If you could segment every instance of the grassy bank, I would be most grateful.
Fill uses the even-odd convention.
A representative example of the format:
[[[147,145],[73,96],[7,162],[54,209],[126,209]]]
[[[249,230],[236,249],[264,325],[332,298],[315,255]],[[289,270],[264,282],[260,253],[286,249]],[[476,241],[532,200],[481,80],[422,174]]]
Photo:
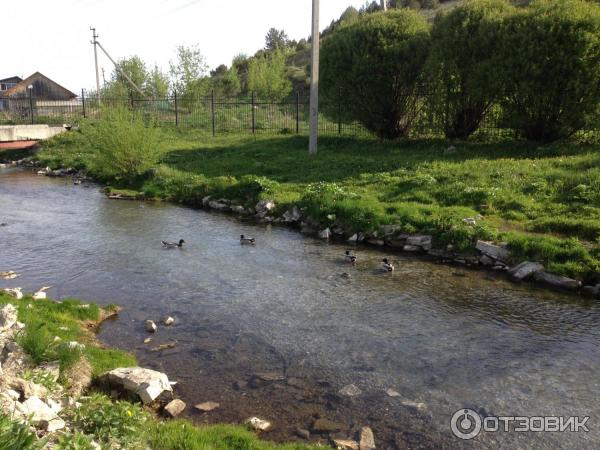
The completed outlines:
[[[161,421],[151,412],[139,404],[126,401],[113,401],[103,393],[91,391],[88,396],[78,398],[81,406],[74,409],[65,409],[60,415],[71,424],[71,429],[38,439],[28,426],[13,422],[0,411],[0,448],[6,450],[29,450],[45,448],[51,443],[58,450],[92,450],[92,440],[107,448],[145,449],[149,447],[155,450],[199,450],[210,449],[219,450],[242,449],[267,450],[307,450],[306,446],[294,444],[279,445],[259,440],[255,434],[243,426],[225,425],[197,427],[187,420]],[[129,367],[137,365],[134,355],[115,349],[108,349],[100,346],[95,337],[94,328],[113,308],[103,310],[94,304],[85,304],[77,300],[66,300],[59,303],[48,300],[33,300],[30,296],[18,301],[0,291],[0,307],[9,303],[17,307],[19,319],[26,327],[14,338],[31,360],[31,368],[26,370],[22,377],[44,386],[50,392],[72,388],[71,384],[82,374],[73,372],[88,371],[92,378],[116,367]],[[60,361],[60,375],[57,382],[35,369],[35,365],[51,361]],[[71,348],[63,344],[73,341],[86,345],[83,349]],[[84,358],[89,364],[80,364]]]
[[[348,232],[376,230],[382,224],[398,224],[403,232],[433,234],[435,247],[443,248],[450,243],[458,250],[469,250],[477,238],[508,242],[515,261],[536,260],[544,263],[548,271],[573,277],[592,283],[600,282],[600,150],[598,146],[569,143],[540,146],[526,142],[468,143],[456,144],[456,152],[447,153],[447,142],[432,140],[382,142],[367,138],[325,138],[321,140],[319,155],[308,157],[306,138],[292,136],[268,137],[211,137],[190,131],[162,130],[156,167],[152,174],[127,183],[110,179],[100,180],[117,187],[126,187],[143,193],[147,196],[196,205],[207,195],[226,198],[245,206],[254,206],[259,199],[273,198],[280,214],[295,203],[304,208],[305,213],[323,226],[340,225]],[[47,143],[38,158],[52,167],[69,166],[88,169],[93,176],[103,173],[87,140],[81,133],[70,133]],[[464,219],[478,217],[476,226],[465,224]]]

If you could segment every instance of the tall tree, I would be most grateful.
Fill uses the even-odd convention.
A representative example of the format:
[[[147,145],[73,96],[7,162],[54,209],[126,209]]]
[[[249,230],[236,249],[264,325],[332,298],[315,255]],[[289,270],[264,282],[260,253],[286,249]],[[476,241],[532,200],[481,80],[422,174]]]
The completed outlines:
[[[146,90],[150,96],[156,98],[160,98],[168,96],[169,86],[169,80],[168,75],[163,72],[156,64],[153,69],[149,72]]]
[[[283,50],[277,50],[273,53],[252,58],[250,61],[248,71],[248,90],[256,93],[259,97],[277,100],[282,99],[290,93],[292,88],[291,83],[286,75],[286,58]]]
[[[275,28],[271,28],[268,32],[265,39],[265,49],[269,51],[281,50],[286,48],[290,40],[284,30],[278,30]]]
[[[193,95],[201,84],[199,80],[205,77],[208,67],[198,45],[194,45],[188,47],[181,45],[176,48],[177,57],[176,61],[170,61],[170,74],[172,86],[183,95]]]

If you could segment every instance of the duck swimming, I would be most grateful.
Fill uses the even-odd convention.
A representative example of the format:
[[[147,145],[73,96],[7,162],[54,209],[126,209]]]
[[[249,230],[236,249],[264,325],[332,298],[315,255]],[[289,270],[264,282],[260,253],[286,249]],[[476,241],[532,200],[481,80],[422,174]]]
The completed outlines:
[[[256,241],[255,238],[252,238],[246,237],[243,235],[241,235],[240,238],[240,243],[243,245],[255,245]]]
[[[357,258],[356,256],[352,254],[350,250],[347,250],[345,253],[345,260],[350,263],[354,264],[357,262]]]
[[[161,241],[162,246],[165,248],[170,248],[168,249],[177,248],[182,248],[185,241],[182,239],[180,239],[178,243],[165,241]]]
[[[382,260],[383,264],[383,269],[388,272],[393,272],[395,269],[394,265],[386,258],[385,258]]]

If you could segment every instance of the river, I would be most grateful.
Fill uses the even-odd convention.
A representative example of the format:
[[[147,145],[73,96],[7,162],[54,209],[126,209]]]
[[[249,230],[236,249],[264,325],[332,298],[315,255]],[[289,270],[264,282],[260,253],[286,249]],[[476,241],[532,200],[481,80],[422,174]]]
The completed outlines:
[[[44,285],[54,285],[48,294],[57,299],[72,296],[125,307],[119,318],[103,325],[99,338],[107,344],[135,352],[142,364],[164,371],[178,383],[177,392],[189,404],[188,415],[199,423],[239,422],[254,414],[273,421],[275,428],[268,437],[275,440],[294,440],[296,428],[309,428],[318,416],[341,423],[340,437],[369,424],[381,448],[597,448],[599,444],[600,304],[508,282],[499,275],[474,271],[456,277],[456,268],[394,254],[398,271],[389,275],[378,271],[381,251],[358,247],[359,263],[351,268],[341,258],[346,247],[305,237],[290,229],[245,222],[233,217],[162,203],[108,200],[94,184],[74,186],[69,179],[51,179],[16,169],[0,169],[0,221],[9,224],[0,228],[0,270],[15,270],[23,275],[15,281],[0,281],[0,288],[18,285],[31,292]],[[589,416],[589,432],[555,433],[483,432],[470,442],[455,438],[450,431],[450,418],[460,408],[470,408],[485,416]],[[145,345],[144,319],[159,320],[168,314],[177,320],[172,328],[161,327],[150,345]],[[221,407],[207,415],[194,412],[191,405],[205,401],[219,401]],[[182,239],[187,242],[182,250],[164,250],[160,239]],[[339,394],[339,390],[352,383],[362,392],[352,398]],[[239,245],[240,233],[257,238],[256,247]],[[152,353],[152,346],[176,341],[174,348]],[[282,380],[263,382],[254,376],[263,373]],[[425,403],[425,408],[412,407],[407,401]],[[388,388],[401,394],[396,398],[385,393]]]

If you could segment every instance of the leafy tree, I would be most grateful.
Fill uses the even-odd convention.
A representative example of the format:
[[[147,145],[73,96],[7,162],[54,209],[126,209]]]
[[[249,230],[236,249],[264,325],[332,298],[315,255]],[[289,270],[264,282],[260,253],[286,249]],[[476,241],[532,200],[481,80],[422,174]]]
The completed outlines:
[[[222,65],[210,73],[215,93],[220,96],[235,96],[239,94],[241,90],[241,83],[237,72],[234,68],[228,69],[226,65]]]
[[[176,48],[177,58],[175,62],[171,61],[170,66],[170,73],[172,85],[182,97],[184,96],[191,97],[197,95],[205,95],[207,82],[201,82],[200,79],[205,78],[208,67],[202,53],[197,45],[186,47],[181,45]]]
[[[286,75],[286,57],[284,51],[278,50],[270,54],[265,54],[251,59],[248,68],[248,91],[256,93],[259,97],[280,100],[287,96],[291,91],[291,83]]]
[[[155,65],[153,69],[150,71],[146,85],[146,90],[151,97],[158,98],[163,98],[168,96],[169,90],[169,80],[168,75],[163,72],[159,67]]]
[[[140,90],[145,91],[149,76],[147,68],[144,62],[137,56],[134,56],[117,61],[117,68],[113,71],[111,78],[102,91],[102,95],[107,98],[122,99],[132,98],[139,99],[143,97],[127,80],[123,75],[123,71],[127,75]]]
[[[232,64],[232,69],[236,71],[238,78],[240,82],[240,90],[243,94],[248,92],[247,84],[249,65],[249,58],[244,54],[239,54],[234,57]]]
[[[499,35],[500,29],[499,23],[515,10],[504,0],[473,0],[465,3],[447,14],[441,14],[436,17],[432,31],[432,51],[430,63],[430,71],[437,86],[437,95],[433,97],[435,109],[439,117],[443,117],[446,136],[450,138],[466,139],[477,129],[487,110],[498,97],[499,85],[496,71]]]
[[[287,35],[284,30],[278,30],[275,28],[271,28],[268,32],[265,39],[265,49],[268,51],[284,50],[288,46],[289,40]]]
[[[526,138],[538,141],[551,141],[567,137],[584,127],[589,116],[596,112],[600,95],[600,5],[580,0],[540,0],[533,3],[530,7],[512,15],[503,28],[500,58],[502,72],[497,74],[505,82],[506,98],[504,104],[507,114],[508,122]]]
[[[339,98],[343,99],[342,118],[349,121],[358,121],[382,138],[392,138],[407,136],[418,111],[417,89],[429,51],[430,40],[427,21],[418,13],[410,10],[393,10],[386,13],[381,12],[362,16],[357,22],[342,26],[324,41],[322,47],[322,61],[321,84],[325,105],[338,105]],[[329,114],[337,115],[338,111],[335,107]]]

